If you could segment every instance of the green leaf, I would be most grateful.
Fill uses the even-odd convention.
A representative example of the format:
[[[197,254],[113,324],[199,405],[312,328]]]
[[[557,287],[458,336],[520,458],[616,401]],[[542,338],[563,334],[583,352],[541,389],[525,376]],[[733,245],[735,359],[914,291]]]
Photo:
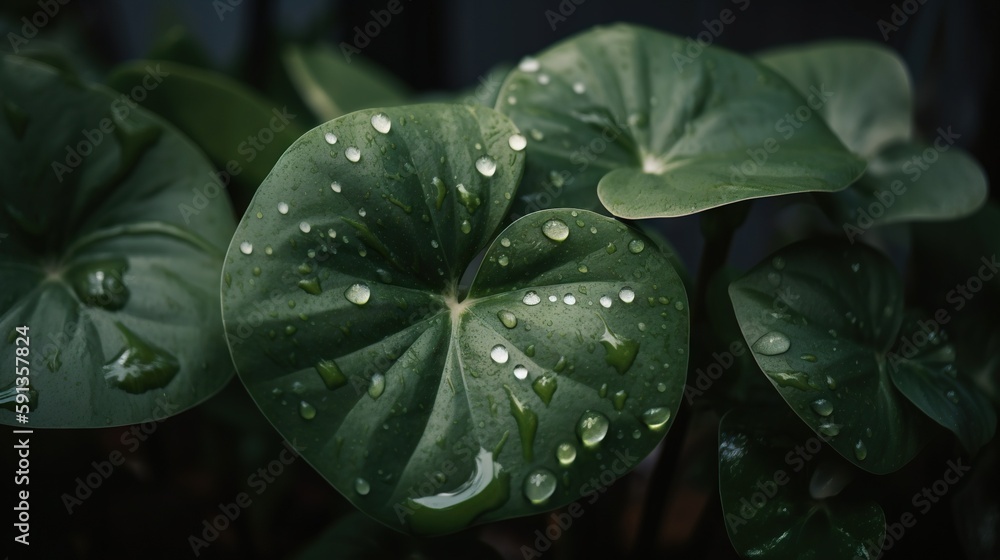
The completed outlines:
[[[996,425],[996,414],[988,397],[974,386],[959,377],[955,365],[955,348],[947,340],[940,326],[932,319],[912,314],[904,323],[897,348],[887,356],[892,380],[897,388],[924,413],[942,426],[956,434],[960,442],[973,455],[994,436]]]
[[[807,96],[816,91],[830,91],[832,96],[820,109],[821,116],[849,149],[870,163],[860,180],[843,191],[818,195],[825,210],[837,221],[845,222],[845,231],[857,235],[873,226],[905,221],[949,219],[969,214],[982,205],[987,195],[987,180],[981,167],[954,143],[960,137],[948,128],[938,128],[933,144],[912,140],[912,89],[904,61],[893,50],[873,43],[854,41],[832,41],[783,48],[760,54],[759,60],[779,73]]]
[[[171,62],[146,60],[127,63],[117,68],[108,79],[109,86],[125,94],[137,91],[143,95],[142,105],[169,120],[202,148],[220,171],[221,181],[213,181],[228,189],[232,180],[241,186],[240,193],[233,193],[243,208],[281,155],[306,129],[298,120],[300,116],[288,111],[287,107],[277,106],[240,84],[221,74]],[[207,174],[204,183],[213,182]]]
[[[866,246],[806,241],[782,249],[730,286],[730,293],[742,333],[762,371],[797,415],[844,457],[865,470],[881,475],[898,469],[914,457],[928,436],[923,415],[893,386],[888,355],[894,349],[903,316],[902,282],[887,258]]]
[[[380,68],[367,62],[359,56],[337,52],[330,45],[321,44],[314,46],[291,45],[285,49],[282,55],[287,73],[305,103],[321,121],[327,121],[357,110],[383,106],[394,106],[404,103],[408,95],[407,87]]]
[[[0,331],[9,343],[0,352],[3,363],[10,364],[0,375],[4,408],[0,422],[14,424],[13,402],[16,328],[30,328],[30,427],[91,427],[130,424],[166,417],[199,403],[221,388],[233,373],[223,340],[217,288],[223,252],[234,228],[229,202],[222,196],[208,201],[198,215],[185,217],[181,211],[212,169],[191,144],[166,123],[139,108],[116,104],[117,94],[97,86],[84,86],[47,66],[14,56],[0,60],[0,81],[4,118],[0,120],[0,222],[4,235],[0,241]]]
[[[310,131],[290,148],[261,188],[240,225],[227,258],[223,310],[234,361],[253,398],[284,437],[306,445],[302,455],[356,506],[394,529],[421,534],[450,533],[471,524],[530,514],[567,504],[587,492],[586,480],[605,473],[621,476],[659,443],[679,402],[687,361],[688,319],[683,284],[652,240],[616,221],[585,211],[560,209],[530,214],[497,235],[524,167],[519,132],[507,118],[491,109],[469,105],[419,105],[354,112]],[[457,292],[458,282],[486,247],[466,298]]]
[[[832,453],[814,450],[822,444],[798,423],[790,412],[772,409],[736,409],[726,414],[720,422],[720,492],[730,540],[742,557],[768,560],[834,558],[856,558],[873,559],[878,557],[885,532],[885,515],[877,502],[841,492],[853,477],[852,468]]]
[[[618,25],[582,33],[524,61],[508,77],[499,96],[497,108],[508,114],[529,138],[529,157],[522,200],[526,210],[571,205],[597,209],[601,203],[614,215],[632,219],[680,216],[747,199],[810,191],[834,191],[844,188],[862,173],[865,164],[850,154],[800,97],[784,80],[758,63],[720,48],[707,47],[697,56],[690,56],[690,43],[681,38],[633,25]],[[798,108],[807,113],[802,119],[794,116]]]

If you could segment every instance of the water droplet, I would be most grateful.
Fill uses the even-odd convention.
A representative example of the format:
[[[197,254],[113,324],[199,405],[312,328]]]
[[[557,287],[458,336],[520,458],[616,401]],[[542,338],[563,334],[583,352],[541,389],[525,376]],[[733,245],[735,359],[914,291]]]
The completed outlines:
[[[642,252],[645,247],[645,243],[640,239],[634,239],[628,243],[628,247],[629,251],[634,254],[638,254]]]
[[[817,361],[817,357],[815,355],[809,354],[804,354],[800,356],[800,360],[811,362],[815,362]]]
[[[605,357],[606,364],[613,366],[619,374],[624,374],[630,369],[636,358],[640,347],[639,343],[633,340],[612,332],[605,321],[605,330],[600,341],[606,352]]]
[[[471,231],[471,224],[468,219],[464,219],[461,223],[460,228],[463,234],[469,234]]]
[[[498,264],[501,266],[507,266],[509,263],[509,257],[506,255],[501,255],[498,259]]]
[[[608,387],[607,383],[603,383],[599,389],[598,394],[600,398],[604,398],[607,396],[608,388]]]
[[[574,295],[569,293],[566,293],[563,298],[563,302],[568,305],[574,305],[577,301]]]
[[[330,145],[332,145],[336,144],[337,140],[337,136],[333,133],[332,132],[328,132],[324,134],[324,138],[326,142]]]
[[[328,389],[333,390],[337,389],[347,384],[348,380],[347,376],[343,373],[334,360],[320,360],[314,367]]]
[[[837,388],[837,384],[835,379],[831,376],[828,375],[826,378],[827,385],[830,390],[834,390]]]
[[[299,228],[302,233],[309,233],[311,230],[311,225],[307,222],[304,221],[299,223]]]
[[[583,413],[578,421],[576,429],[577,434],[583,444],[588,447],[593,447],[598,445],[606,436],[610,425],[608,418],[600,412],[588,410]]]
[[[525,355],[529,357],[534,357],[535,355],[535,344],[531,344],[526,347],[525,351]]]
[[[832,423],[823,423],[818,426],[818,429],[821,434],[831,437],[837,436],[840,432],[840,426],[836,424]]]
[[[557,296],[553,294],[553,295],[548,296],[548,300],[553,303],[554,303],[559,300]]]
[[[384,392],[386,383],[384,375],[380,373],[374,373],[371,378],[368,393],[371,398],[378,399]]]
[[[556,242],[564,242],[568,237],[570,232],[568,226],[562,221],[558,219],[550,219],[543,224],[541,228],[543,234],[549,239]]]
[[[781,387],[789,387],[801,390],[812,390],[808,376],[802,372],[774,372],[766,374]]]
[[[331,190],[336,193],[341,193],[342,191],[342,187],[340,183],[336,181],[333,181],[330,186]]]
[[[614,243],[609,243],[606,248],[606,253],[609,254],[614,254],[617,250],[617,248]]]
[[[866,446],[863,441],[859,440],[854,444],[854,450],[855,456],[857,460],[862,461],[866,459],[867,455],[867,450]]]
[[[522,301],[525,305],[532,306],[539,304],[541,300],[540,296],[534,291],[529,291],[523,296]]]
[[[309,279],[303,279],[298,282],[298,287],[307,293],[314,295],[319,295],[323,292],[318,278],[311,278]]]
[[[950,390],[946,392],[946,396],[952,403],[956,404],[959,402],[959,398],[954,390]]]
[[[535,72],[539,70],[540,64],[538,60],[532,57],[526,57],[519,63],[518,67],[521,71],[528,72]]]
[[[674,304],[674,308],[678,311],[683,311],[684,307],[684,303],[683,302],[678,300]]]
[[[546,74],[540,74],[537,76],[537,80],[540,85],[548,85],[550,82],[550,77]]]
[[[314,406],[304,400],[299,403],[299,413],[302,418],[306,420],[310,420],[315,418],[317,412]]]
[[[661,382],[657,384],[657,391],[662,393],[666,391],[667,387],[665,383]]]
[[[782,333],[776,331],[772,331],[761,336],[752,346],[752,350],[757,353],[767,356],[772,356],[781,354],[787,351],[790,347],[790,341],[787,336]]]
[[[517,319],[515,315],[511,311],[507,310],[502,310],[497,312],[497,317],[506,328],[511,329],[515,328],[517,325]]]
[[[576,447],[572,444],[567,442],[559,444],[556,450],[556,455],[557,459],[562,466],[569,466],[574,462],[577,455]]]
[[[641,418],[644,423],[651,429],[656,430],[662,428],[670,420],[671,412],[669,408],[663,407],[655,407],[649,409],[642,413]]]
[[[781,257],[774,257],[772,260],[772,264],[774,268],[780,271],[785,268],[785,260]]]
[[[497,168],[496,161],[492,158],[488,156],[481,156],[475,163],[476,168],[479,173],[485,177],[492,177],[495,173]]]
[[[510,413],[513,416],[518,427],[519,435],[522,445],[522,455],[526,461],[531,461],[533,457],[533,445],[538,423],[538,418],[536,413],[530,409],[530,407],[520,402],[508,385],[502,386],[508,395],[510,406]]]
[[[586,92],[586,87],[584,83],[580,82],[575,82],[572,87],[573,91],[578,94],[582,94]]]
[[[355,490],[359,495],[366,496],[370,491],[370,484],[363,478],[356,478],[354,486]]]
[[[526,498],[534,505],[540,505],[545,503],[555,492],[557,485],[557,480],[554,474],[548,470],[543,468],[538,468],[529,473],[524,480],[523,489]]]
[[[361,154],[360,150],[356,147],[350,146],[345,151],[345,157],[351,162],[357,162],[361,159]]]
[[[289,210],[289,205],[285,202],[279,202],[277,206],[278,212],[283,215],[287,214]]]
[[[546,405],[549,405],[557,388],[557,379],[552,376],[545,375],[537,377],[531,385],[534,391]]]
[[[599,299],[600,305],[601,305],[605,308],[610,308],[612,304],[612,300],[609,296],[605,295],[604,295]]]
[[[851,266],[851,270],[856,273],[860,271],[861,266],[860,263],[852,263]]]
[[[521,151],[525,149],[527,142],[526,138],[519,134],[515,134],[509,137],[508,142],[510,148],[516,151]]]
[[[619,390],[613,394],[612,398],[612,402],[615,409],[619,411],[623,410],[625,404],[628,397],[627,392],[623,390]]]
[[[366,217],[367,213],[365,209],[362,207],[361,209],[360,207],[357,213],[358,213],[359,217]]]
[[[635,299],[635,294],[633,290],[629,287],[623,287],[619,292],[619,299],[625,303],[630,303]]]
[[[406,507],[410,514],[408,518],[410,526],[414,533],[424,535],[445,533],[471,524],[475,518],[508,502],[509,498],[509,473],[503,471],[502,466],[494,460],[494,453],[481,448],[476,458],[476,466],[470,478],[455,490],[449,492],[417,498],[406,498]]]
[[[508,351],[505,346],[498,344],[493,347],[490,352],[490,355],[493,361],[498,364],[504,364],[508,361],[509,357]]]
[[[253,245],[247,241],[243,241],[239,247],[241,252],[246,255],[250,255],[253,250]]]
[[[472,193],[462,184],[457,184],[456,189],[458,192],[459,200],[470,214],[475,213],[475,212],[481,204],[481,199],[476,195]]]
[[[526,367],[520,364],[515,367],[513,371],[514,375],[518,380],[522,380],[526,379],[528,375],[528,371]]]
[[[104,378],[109,384],[130,394],[140,394],[151,390],[165,387],[176,375],[180,369],[178,360],[164,350],[144,340],[120,323],[115,324],[125,339],[125,346],[112,360],[103,366]]]
[[[511,241],[507,238],[502,238],[500,242],[503,247],[508,248],[511,246]]]
[[[568,363],[567,358],[563,355],[561,355],[554,366],[553,365],[553,370],[558,373],[560,373],[567,367]]]
[[[71,277],[71,283],[78,298],[86,305],[99,307],[111,311],[116,311],[123,308],[129,299],[130,293],[124,282],[123,276],[128,265],[126,261],[117,259],[112,261],[100,261],[74,267]],[[231,284],[231,276],[226,285]]]
[[[369,301],[371,293],[369,287],[363,283],[355,283],[346,290],[344,294],[347,300],[356,305],[364,305]]]
[[[819,415],[825,417],[830,416],[833,412],[834,406],[829,400],[825,399],[817,399],[811,403],[812,409]]]
[[[391,128],[391,119],[384,113],[379,112],[371,116],[371,121],[370,121],[373,128],[380,133],[387,134]]]

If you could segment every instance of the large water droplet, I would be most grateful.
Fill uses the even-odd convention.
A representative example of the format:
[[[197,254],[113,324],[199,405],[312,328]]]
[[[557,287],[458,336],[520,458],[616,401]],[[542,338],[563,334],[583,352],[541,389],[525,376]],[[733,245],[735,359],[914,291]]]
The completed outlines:
[[[391,128],[391,119],[384,113],[380,112],[373,115],[372,116],[370,121],[373,128],[380,133],[387,134]]]
[[[541,505],[548,501],[555,491],[557,486],[557,480],[555,475],[549,470],[542,468],[538,468],[529,473],[524,480],[523,489],[526,498],[534,505]]]
[[[104,378],[110,385],[132,394],[138,394],[164,387],[175,377],[180,368],[178,360],[164,350],[144,340],[119,322],[115,324],[125,339],[125,346],[117,356],[103,366]]]
[[[368,391],[369,396],[374,399],[378,399],[384,392],[386,383],[384,375],[380,373],[376,373],[372,375]]]
[[[563,302],[567,305],[574,305],[577,301],[574,295],[570,293],[566,293],[563,298]]]
[[[485,177],[491,177],[495,174],[497,167],[496,161],[492,158],[488,156],[482,156],[474,163],[478,172]]]
[[[529,306],[533,306],[538,304],[541,300],[540,296],[534,291],[528,291],[522,299],[523,303]]]
[[[543,224],[541,228],[543,234],[549,239],[556,242],[564,242],[568,237],[570,232],[566,223],[558,219],[550,219]]]
[[[303,221],[299,223],[299,228],[302,233],[309,233],[311,230],[311,225],[307,222]]]
[[[629,251],[634,254],[638,254],[642,252],[645,247],[645,243],[640,239],[634,239],[628,243],[628,247]]]
[[[578,421],[576,429],[577,434],[583,444],[588,447],[593,447],[599,444],[606,436],[610,425],[608,418],[599,412],[588,410],[583,413]]]
[[[772,356],[781,354],[787,351],[790,347],[790,341],[787,336],[782,333],[776,331],[772,331],[761,336],[752,346],[752,350],[757,353],[768,356]]]
[[[508,142],[510,148],[516,151],[521,151],[525,149],[527,142],[525,137],[519,134],[515,134],[509,137]]]
[[[369,301],[371,293],[369,287],[363,283],[355,283],[346,290],[344,294],[346,299],[350,302],[356,305],[364,305]]]
[[[497,317],[506,328],[511,329],[515,328],[517,325],[517,319],[515,315],[511,311],[507,310],[502,310],[497,312]]]
[[[359,495],[366,496],[370,491],[370,484],[363,478],[356,478],[354,486],[355,490]]]
[[[333,133],[332,132],[328,132],[324,134],[324,138],[326,142],[330,145],[332,145],[336,144],[337,140],[337,136]]]
[[[311,420],[316,417],[317,412],[314,406],[304,400],[299,403],[299,412],[301,417],[306,420]]]
[[[557,388],[557,380],[555,376],[543,375],[535,379],[535,381],[531,384],[534,391],[546,405],[549,405]]]
[[[832,403],[826,399],[817,399],[811,403],[812,409],[819,415],[825,417],[830,416],[833,412],[834,408]]]
[[[605,295],[600,298],[599,302],[602,307],[606,308],[610,308],[612,304],[612,300],[609,296]]]
[[[490,352],[491,359],[498,364],[504,364],[508,361],[509,355],[507,350],[505,346],[498,344],[493,347]]]
[[[635,294],[633,290],[629,287],[623,287],[619,292],[619,297],[622,302],[626,303],[630,303],[635,299]]]
[[[574,462],[577,455],[576,447],[572,444],[567,442],[559,444],[556,450],[556,455],[557,459],[562,466],[569,466]]]
[[[522,380],[526,379],[528,375],[528,371],[526,367],[520,364],[516,365],[513,371],[514,375],[518,380]]]
[[[360,150],[356,147],[350,146],[345,151],[345,157],[351,162],[357,162],[361,159],[361,154]]]
[[[253,245],[247,241],[242,241],[239,247],[241,252],[246,255],[250,255],[253,250]]]
[[[619,374],[623,374],[627,372],[634,362],[637,356],[640,346],[638,342],[613,332],[608,325],[604,322],[605,330],[601,337],[600,342],[606,351],[605,358],[607,364],[612,366]]]
[[[671,416],[671,412],[669,408],[663,407],[655,407],[649,409],[642,413],[641,418],[644,423],[651,429],[656,430],[662,428],[669,420]]]
[[[509,498],[509,473],[503,471],[502,466],[494,460],[494,454],[481,448],[476,458],[476,465],[470,479],[452,491],[435,495],[417,498],[407,498],[406,503],[407,510],[410,514],[408,520],[413,531],[418,534],[440,534],[454,531],[468,525],[485,512],[494,509],[508,502]]]
[[[77,296],[81,302],[89,306],[99,307],[111,311],[116,311],[123,308],[129,299],[130,293],[124,282],[124,274],[128,264],[125,260],[114,260],[89,263],[73,269],[70,280]]]

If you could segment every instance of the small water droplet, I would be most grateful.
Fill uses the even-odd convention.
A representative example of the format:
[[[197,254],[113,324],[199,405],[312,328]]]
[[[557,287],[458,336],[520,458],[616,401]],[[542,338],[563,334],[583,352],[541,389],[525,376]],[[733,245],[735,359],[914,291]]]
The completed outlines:
[[[809,378],[804,372],[773,372],[766,374],[781,387],[789,387],[804,391],[813,389],[809,382]]]
[[[598,445],[606,436],[610,425],[608,418],[600,412],[588,410],[583,413],[578,421],[576,429],[577,434],[583,444],[588,447],[593,447]]]
[[[540,141],[539,142],[544,140],[544,133],[541,131],[536,129],[532,129],[530,132],[531,137],[536,141]]]
[[[365,283],[355,283],[346,290],[344,295],[347,300],[356,305],[364,305],[369,301],[371,293],[370,294],[370,289]]]
[[[347,377],[341,370],[334,360],[320,360],[314,367],[326,386],[330,390],[334,390],[346,385],[348,381]]]
[[[538,468],[529,473],[524,480],[523,489],[526,498],[534,505],[540,505],[546,503],[556,490],[557,482],[555,475],[548,470],[543,468]]]
[[[837,384],[835,379],[831,376],[828,375],[826,378],[827,385],[830,390],[834,390],[837,388]]]
[[[860,263],[852,263],[851,266],[851,270],[856,273],[860,271],[861,266]]]
[[[817,361],[817,357],[815,355],[809,354],[804,354],[800,356],[800,360],[811,362],[815,362]]]
[[[671,412],[669,408],[663,407],[655,407],[649,409],[642,413],[641,418],[642,420],[650,429],[657,430],[667,424],[671,416]]]
[[[532,306],[539,304],[541,300],[540,296],[534,291],[529,291],[523,296],[522,301],[525,305]]]
[[[819,415],[825,417],[830,416],[833,412],[834,406],[829,400],[825,399],[817,399],[811,403],[812,409]]]
[[[533,390],[546,405],[549,405],[556,390],[558,385],[557,380],[554,376],[543,375],[536,378],[532,385]]]
[[[372,116],[370,121],[373,128],[380,133],[387,134],[391,128],[391,121],[385,113],[380,112],[373,115]]]
[[[366,496],[370,491],[370,484],[363,478],[356,478],[354,486],[355,490],[359,495]]]
[[[635,294],[633,290],[629,287],[623,287],[619,292],[619,297],[622,302],[626,303],[630,303],[635,299]]]
[[[314,406],[304,400],[299,403],[299,413],[302,418],[306,420],[310,420],[316,417],[316,410]]]
[[[779,270],[783,270],[785,266],[785,260],[781,257],[774,257],[772,260],[772,264],[775,269]]]
[[[497,263],[501,266],[507,266],[509,263],[509,257],[506,255],[501,255],[498,259]]]
[[[577,301],[574,295],[569,293],[566,293],[563,298],[563,302],[567,305],[574,305]]]
[[[613,394],[612,398],[612,402],[615,410],[619,411],[623,410],[625,404],[628,397],[627,392],[623,390],[619,390]]]
[[[772,331],[761,336],[752,346],[754,352],[767,356],[772,356],[781,354],[787,351],[790,347],[790,341],[787,336],[782,333],[776,331]]]
[[[665,383],[661,382],[657,384],[657,391],[662,393],[666,391],[667,387]]]
[[[617,250],[617,248],[614,243],[609,243],[606,248],[606,253],[609,254],[614,254]]]
[[[508,248],[511,246],[511,241],[507,238],[502,238],[500,242],[503,247]]]
[[[862,461],[866,459],[867,455],[867,450],[866,446],[864,442],[858,439],[854,446],[854,452],[857,460]]]
[[[323,292],[318,278],[311,278],[309,279],[303,279],[298,282],[298,287],[307,293],[314,295],[319,295]]]
[[[331,190],[336,193],[341,193],[342,191],[342,187],[340,183],[336,181],[333,181],[330,186]]]
[[[458,191],[459,200],[470,214],[475,213],[475,212],[481,204],[481,199],[476,195],[471,192],[462,184],[458,184],[456,187],[457,193]]]
[[[109,384],[130,394],[140,394],[151,390],[165,387],[181,369],[178,360],[164,350],[143,339],[120,323],[115,323],[125,340],[125,346],[111,361],[103,365],[104,378]]]
[[[350,146],[345,151],[345,157],[351,162],[357,162],[361,159],[361,154],[360,150],[356,147]]]
[[[302,233],[309,233],[311,230],[311,225],[307,222],[303,221],[299,223],[299,228]]]
[[[519,70],[526,72],[535,72],[539,70],[540,64],[538,60],[532,57],[526,57],[521,60],[518,66]]]
[[[357,213],[358,213],[359,217],[366,217],[367,213],[365,209],[362,207],[361,209],[360,207]]]
[[[460,228],[463,234],[469,234],[471,231],[471,224],[468,219],[464,219],[461,223]]]
[[[584,264],[582,264],[577,267],[578,272],[583,273],[587,273],[590,269]]]
[[[603,295],[599,300],[601,306],[605,308],[610,308],[612,304],[613,300],[608,296],[607,295]]]
[[[557,459],[562,466],[569,466],[574,462],[577,455],[576,447],[573,444],[565,442],[558,445],[556,451],[556,455]]]
[[[548,85],[550,82],[550,77],[546,74],[540,74],[537,76],[537,80],[540,85]]]
[[[634,254],[638,254],[642,252],[645,247],[645,243],[640,239],[634,239],[628,243],[628,247],[629,251]]]
[[[520,151],[524,150],[527,144],[526,138],[522,135],[518,134],[514,134],[509,137],[508,141],[509,147],[515,151]]]
[[[624,374],[630,369],[636,358],[640,347],[639,343],[633,340],[613,332],[604,322],[605,330],[600,340],[601,345],[606,349],[605,359],[607,364],[612,366],[620,374]]]
[[[528,375],[528,371],[526,367],[520,364],[515,367],[513,371],[514,375],[518,380],[522,380],[526,379]]]
[[[564,242],[568,237],[570,232],[566,223],[558,219],[550,219],[543,224],[541,228],[543,234],[549,239],[556,242]]]
[[[283,215],[287,214],[289,210],[289,205],[285,202],[279,202],[277,206],[278,212]]]
[[[386,383],[384,375],[380,373],[376,373],[372,375],[368,391],[369,396],[374,399],[378,399],[384,392]]]
[[[247,241],[243,241],[240,245],[240,250],[243,254],[248,255],[252,254],[253,249],[253,245]]]
[[[492,177],[495,173],[497,168],[496,161],[492,158],[488,156],[481,156],[475,163],[476,168],[479,173],[485,177]]]
[[[959,402],[959,398],[954,390],[950,390],[946,392],[946,396],[952,403],[956,404]]]
[[[507,350],[505,346],[499,344],[494,346],[491,350],[490,355],[493,361],[498,364],[504,364],[508,361],[509,355]]]
[[[511,311],[507,310],[502,310],[497,312],[497,317],[506,328],[511,329],[515,328],[517,325],[517,319],[515,315]]]
[[[330,145],[332,145],[336,144],[337,140],[337,136],[333,133],[332,132],[328,132],[324,134],[324,138],[326,142]]]
[[[548,300],[553,303],[554,303],[559,300],[557,296],[553,294],[553,295],[548,296]]]
[[[578,94],[582,94],[586,92],[586,87],[584,83],[580,82],[575,82],[572,87],[573,91]]]

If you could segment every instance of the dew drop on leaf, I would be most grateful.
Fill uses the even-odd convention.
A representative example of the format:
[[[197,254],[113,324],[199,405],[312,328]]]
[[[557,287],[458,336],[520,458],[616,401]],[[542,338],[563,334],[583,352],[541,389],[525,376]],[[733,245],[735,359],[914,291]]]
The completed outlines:
[[[541,228],[544,236],[553,241],[560,242],[565,241],[569,235],[569,229],[565,222],[558,219],[551,219],[544,223]]]
[[[530,472],[525,478],[523,486],[523,490],[526,498],[534,505],[540,505],[546,503],[556,490],[557,482],[555,475],[548,470],[543,468],[539,468]]]
[[[373,115],[372,116],[370,121],[373,128],[381,134],[387,134],[391,128],[391,121],[385,113],[380,112]]]

